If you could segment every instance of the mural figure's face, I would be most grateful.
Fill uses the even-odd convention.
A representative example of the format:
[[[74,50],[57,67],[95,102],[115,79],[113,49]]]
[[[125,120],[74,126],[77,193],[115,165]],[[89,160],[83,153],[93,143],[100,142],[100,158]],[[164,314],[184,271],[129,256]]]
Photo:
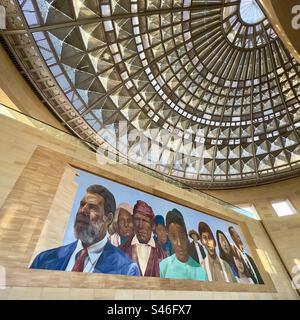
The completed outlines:
[[[225,253],[225,254],[230,255],[230,245],[226,239],[223,234],[219,234],[219,236],[218,234],[219,240],[221,247]]]
[[[167,234],[166,229],[163,225],[159,224],[157,226],[156,224],[155,231],[156,236],[157,234],[158,243],[161,245],[165,244],[167,241]]]
[[[196,234],[192,234],[191,236],[194,242],[197,243],[198,242],[198,238]]]
[[[238,258],[234,256],[234,261],[239,273],[239,274],[243,274],[245,272],[245,268],[243,262],[241,258]]]
[[[202,243],[205,247],[207,251],[210,256],[214,256],[216,255],[215,246],[215,242],[210,232],[203,232],[201,236],[201,241]]]
[[[153,229],[153,222],[151,218],[140,212],[136,212],[133,219],[134,223],[134,230],[137,237],[140,243],[148,243],[151,238],[151,236]]]
[[[243,242],[242,242],[240,237],[236,230],[233,227],[231,230],[231,235],[233,240],[240,250],[243,251],[244,249],[244,247]]]
[[[189,243],[186,231],[183,226],[179,225],[180,224],[171,223],[168,228],[168,232],[169,238],[172,244],[172,247],[175,253],[177,259],[183,263],[187,261],[189,257],[188,252],[188,247]]]
[[[121,237],[130,237],[133,235],[134,231],[133,218],[131,214],[130,216],[130,213],[124,209],[120,209],[118,219],[118,232]]]
[[[86,193],[80,203],[80,206],[77,213],[74,226],[75,232],[76,237],[82,241],[86,245],[90,245],[103,239],[107,231],[108,226],[111,221],[113,216],[111,213],[107,216],[105,216],[104,203],[105,201],[103,197],[97,194],[90,193]]]

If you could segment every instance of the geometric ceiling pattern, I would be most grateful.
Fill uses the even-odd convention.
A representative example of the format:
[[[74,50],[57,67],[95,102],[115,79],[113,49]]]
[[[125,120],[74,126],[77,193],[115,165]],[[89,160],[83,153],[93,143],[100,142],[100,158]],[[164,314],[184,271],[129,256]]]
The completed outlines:
[[[119,122],[126,122],[128,129],[127,135],[136,128],[154,145],[159,146],[155,155],[157,161],[146,165],[155,170],[184,182],[195,188],[221,188],[253,185],[287,177],[300,173],[300,66],[287,50],[256,2],[245,0],[74,0],[70,1],[50,0],[0,1],[7,7],[8,21],[8,30],[2,34],[25,72],[47,102],[73,132],[88,142],[114,148],[115,135],[120,133]],[[117,151],[122,152],[122,146],[118,144]],[[156,133],[163,128],[163,133]]]

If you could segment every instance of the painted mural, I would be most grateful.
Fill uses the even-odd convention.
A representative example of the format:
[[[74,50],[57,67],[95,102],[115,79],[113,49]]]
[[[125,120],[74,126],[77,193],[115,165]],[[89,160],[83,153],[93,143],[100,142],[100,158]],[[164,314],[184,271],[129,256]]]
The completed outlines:
[[[136,276],[141,277],[156,277],[172,279],[183,279],[251,284],[264,284],[261,276],[238,226],[229,222],[169,201],[101,177],[76,169],[78,173],[75,180],[78,185],[77,193],[65,232],[62,246],[39,253],[34,259],[29,268],[40,269]]]

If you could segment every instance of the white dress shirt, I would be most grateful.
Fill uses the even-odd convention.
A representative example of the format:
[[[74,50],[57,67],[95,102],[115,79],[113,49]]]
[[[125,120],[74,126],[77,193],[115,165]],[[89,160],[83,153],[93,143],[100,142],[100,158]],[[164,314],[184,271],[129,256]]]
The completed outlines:
[[[237,283],[248,284],[254,284],[253,280],[251,278],[243,277],[244,278],[235,277],[237,282]]]
[[[109,239],[111,243],[112,244],[117,247],[120,246],[121,242],[121,239],[118,233],[116,233],[112,234],[109,238]]]
[[[135,235],[132,240],[131,245],[135,245],[137,250],[137,253],[138,261],[142,274],[143,275],[144,275],[146,270],[149,258],[151,253],[151,249],[152,247],[155,248],[155,242],[152,236],[147,244],[140,243],[136,236],[137,235]]]
[[[218,281],[217,279],[213,278],[213,276],[212,275],[214,270],[211,270],[210,266],[211,262],[213,262],[212,266],[213,265],[215,269],[215,275],[217,275],[221,273],[222,274],[225,281],[226,282],[230,282],[226,269],[224,263],[223,259],[217,256],[216,257],[215,259],[212,259],[208,254],[204,260],[204,263],[208,278],[209,281]],[[221,270],[218,270],[218,261],[221,268]],[[216,273],[216,271],[219,271],[219,273]],[[221,279],[220,275],[218,278]]]
[[[0,29],[6,29],[6,10],[4,6],[2,5],[0,5]]]
[[[108,240],[108,235],[106,235],[103,239],[87,248],[88,252],[88,254],[86,258],[85,259],[83,272],[93,272],[98,260],[99,259]],[[72,255],[71,256],[65,271],[72,271],[72,269],[76,261],[76,256],[81,249],[82,251],[83,247],[82,242],[78,239],[77,244],[77,245]]]
[[[200,265],[201,264],[205,263],[203,261],[202,255],[200,250],[200,246],[198,242],[195,243],[194,241],[194,244],[196,248],[197,253]]]

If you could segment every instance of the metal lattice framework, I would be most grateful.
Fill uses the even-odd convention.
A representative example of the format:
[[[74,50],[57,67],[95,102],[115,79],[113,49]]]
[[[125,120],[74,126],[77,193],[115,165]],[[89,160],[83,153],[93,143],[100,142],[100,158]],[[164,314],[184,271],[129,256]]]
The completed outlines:
[[[115,133],[120,134],[117,122],[126,121],[129,131],[137,129],[154,144],[159,146],[158,163],[148,165],[153,169],[187,183],[194,188],[212,187],[219,188],[252,185],[289,177],[298,174],[300,170],[300,66],[284,46],[258,5],[251,0],[118,0],[38,0],[0,1],[6,6],[8,15],[8,30],[1,32],[22,67],[48,104],[77,135],[92,143],[112,147]],[[164,129],[164,136],[153,134],[160,128]]]

